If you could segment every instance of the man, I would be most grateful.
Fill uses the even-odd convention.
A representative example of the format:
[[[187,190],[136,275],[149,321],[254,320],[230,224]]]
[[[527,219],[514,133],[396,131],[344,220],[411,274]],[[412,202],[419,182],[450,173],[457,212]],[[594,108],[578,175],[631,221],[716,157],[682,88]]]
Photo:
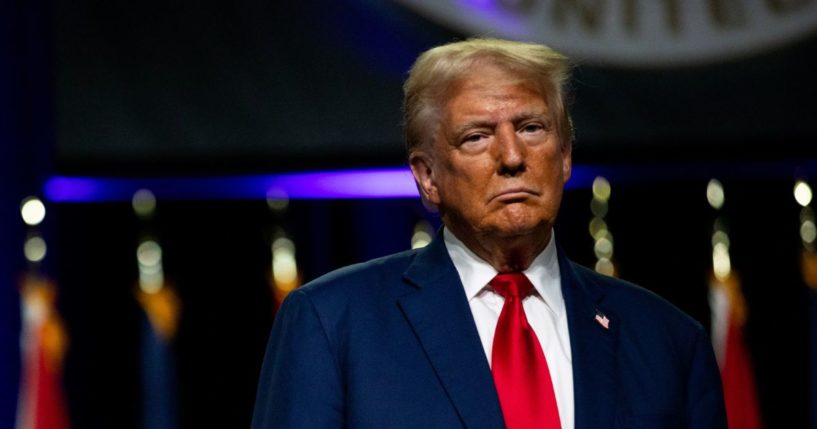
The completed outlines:
[[[338,270],[320,278],[290,294],[277,315],[261,375],[253,428],[578,428],[722,428],[726,426],[718,371],[708,338],[700,325],[654,294],[622,281],[605,277],[570,262],[556,246],[553,227],[571,168],[572,132],[564,101],[568,70],[566,58],[544,46],[491,39],[474,39],[437,47],[420,55],[405,84],[404,114],[410,165],[423,199],[438,210],[445,228],[429,246]]]

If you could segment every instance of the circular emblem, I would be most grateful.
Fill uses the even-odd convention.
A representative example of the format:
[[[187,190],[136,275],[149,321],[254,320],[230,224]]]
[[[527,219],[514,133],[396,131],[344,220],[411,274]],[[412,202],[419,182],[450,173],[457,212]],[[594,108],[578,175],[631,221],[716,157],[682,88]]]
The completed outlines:
[[[431,19],[468,34],[507,38],[543,43],[562,51],[583,62],[593,64],[627,66],[667,66],[711,62],[766,50],[805,36],[817,30],[817,0],[433,0],[397,0],[406,6]]]

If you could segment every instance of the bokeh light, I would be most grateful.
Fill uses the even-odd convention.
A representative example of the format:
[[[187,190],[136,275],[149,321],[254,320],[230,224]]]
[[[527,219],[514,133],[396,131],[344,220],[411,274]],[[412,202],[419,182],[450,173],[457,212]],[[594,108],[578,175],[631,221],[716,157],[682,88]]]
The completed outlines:
[[[604,258],[600,258],[595,265],[595,271],[605,275],[612,276],[615,274],[615,269],[614,265],[610,259]]]
[[[723,186],[719,180],[715,179],[711,179],[707,185],[706,194],[707,200],[711,206],[715,209],[721,209],[725,201],[725,196]]]
[[[809,205],[811,203],[813,195],[811,188],[806,182],[802,181],[798,181],[795,185],[794,190],[794,197],[798,204],[804,207]]]
[[[149,267],[156,266],[161,263],[162,255],[162,249],[155,241],[147,240],[142,242],[137,249],[137,259],[140,266]]]
[[[36,236],[32,236],[27,239],[24,244],[24,255],[27,260],[31,262],[39,262],[43,260],[46,255],[47,251],[47,247],[46,243],[42,237]]]
[[[266,201],[268,206],[272,211],[279,212],[283,212],[288,208],[289,204],[289,197],[285,190],[277,187],[273,187],[268,189],[266,195]]]
[[[713,270],[717,279],[724,281],[728,278],[731,272],[731,263],[728,248],[724,243],[718,243],[713,248]]]
[[[285,237],[280,237],[275,239],[272,245],[272,271],[274,280],[277,287],[287,290],[294,289],[298,278],[297,265],[295,257],[295,247],[293,242],[289,239]]]
[[[805,244],[813,244],[817,238],[817,228],[813,221],[807,220],[801,224],[800,232],[801,238]]]
[[[433,235],[433,228],[427,221],[421,220],[415,226],[414,231],[412,235],[411,242],[411,248],[414,249],[421,248],[427,246],[432,241]]]
[[[133,194],[132,201],[132,206],[138,217],[145,218],[149,218],[154,214],[156,207],[156,199],[154,193],[147,189],[140,189]]]
[[[611,195],[611,186],[608,180],[601,176],[597,176],[594,180],[592,184],[592,190],[594,198],[601,201],[608,201]]]
[[[44,205],[40,199],[36,197],[26,197],[21,204],[21,215],[23,220],[27,225],[34,226],[39,225],[43,220],[46,214],[46,210]]]

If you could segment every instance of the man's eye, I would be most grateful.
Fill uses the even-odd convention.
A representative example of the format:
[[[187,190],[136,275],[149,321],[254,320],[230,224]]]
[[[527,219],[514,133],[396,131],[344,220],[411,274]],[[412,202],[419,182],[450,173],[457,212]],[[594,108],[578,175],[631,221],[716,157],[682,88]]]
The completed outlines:
[[[473,142],[477,142],[481,140],[481,139],[485,137],[481,134],[475,134],[467,136],[462,140],[464,142],[462,143]]]
[[[540,131],[544,129],[543,125],[537,124],[528,124],[523,127],[523,132],[531,133]]]

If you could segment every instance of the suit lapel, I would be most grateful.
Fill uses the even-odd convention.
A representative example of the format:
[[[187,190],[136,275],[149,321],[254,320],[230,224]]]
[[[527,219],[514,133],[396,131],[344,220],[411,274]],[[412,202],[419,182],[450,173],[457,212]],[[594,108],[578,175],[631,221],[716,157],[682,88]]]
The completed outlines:
[[[616,398],[618,385],[617,374],[616,350],[619,327],[615,314],[605,309],[602,304],[604,293],[597,285],[583,278],[574,268],[560,248],[559,259],[562,288],[566,306],[572,354],[575,414],[575,429],[587,429],[599,427],[610,427],[615,420]],[[605,328],[596,319],[597,312],[609,319],[609,328]]]
[[[504,424],[492,377],[459,276],[445,249],[441,234],[428,246],[419,252],[404,275],[404,279],[416,287],[411,293],[400,298],[398,302],[465,427],[470,428],[503,428]]]

